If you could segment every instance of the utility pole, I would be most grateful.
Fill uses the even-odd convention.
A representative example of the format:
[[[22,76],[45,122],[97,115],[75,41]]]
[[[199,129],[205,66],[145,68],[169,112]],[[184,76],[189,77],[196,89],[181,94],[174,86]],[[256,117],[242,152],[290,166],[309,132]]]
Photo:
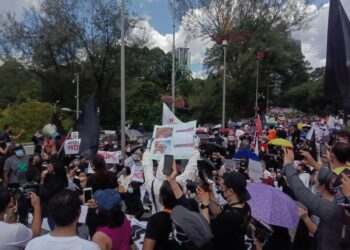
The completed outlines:
[[[176,28],[175,23],[175,8],[176,0],[173,0],[173,37],[172,54],[172,76],[171,83],[172,89],[171,87],[172,95],[172,111],[175,115],[175,26]]]
[[[121,74],[121,125],[120,123],[121,129],[121,148],[123,159],[125,159],[125,154],[124,150],[125,146],[125,39],[125,21],[124,17],[125,7],[125,0],[121,0],[121,64],[120,68]]]
[[[79,88],[80,78],[79,73],[77,73],[75,74],[76,80],[76,120],[80,119],[79,118],[79,94],[80,90]]]
[[[225,122],[226,104],[226,59],[227,47],[228,43],[226,39],[222,41],[222,44],[224,52],[224,64],[223,71],[224,69],[223,76],[223,92],[222,109],[222,128],[225,128]]]

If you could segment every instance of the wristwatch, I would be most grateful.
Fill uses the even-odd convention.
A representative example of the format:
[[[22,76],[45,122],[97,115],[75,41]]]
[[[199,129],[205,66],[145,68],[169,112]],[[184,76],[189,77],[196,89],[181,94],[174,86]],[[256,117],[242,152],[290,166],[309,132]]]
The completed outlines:
[[[201,209],[205,209],[210,207],[208,206],[210,205],[206,204],[199,203]]]

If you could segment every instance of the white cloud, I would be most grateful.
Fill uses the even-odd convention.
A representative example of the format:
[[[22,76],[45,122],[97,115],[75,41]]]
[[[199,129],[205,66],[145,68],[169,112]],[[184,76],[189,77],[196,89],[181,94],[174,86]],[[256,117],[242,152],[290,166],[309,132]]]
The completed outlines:
[[[205,71],[201,70],[200,71],[194,72],[192,73],[192,77],[195,79],[203,79],[203,80],[207,78],[207,75]]]
[[[187,40],[187,47],[190,48],[191,54],[191,63],[194,64],[198,64],[198,63],[202,64],[204,59],[205,55],[206,48],[211,46],[213,42],[208,39],[199,38],[193,39],[188,41],[186,32],[182,24],[179,28],[175,35],[175,43],[176,47],[184,47]],[[171,34],[164,34],[166,35],[161,34],[151,26],[148,19],[139,22],[132,32],[132,34],[140,34],[145,28],[150,34],[152,47],[158,47],[162,49],[166,53],[172,51],[173,35]],[[197,78],[203,78],[204,71],[200,71],[202,72],[197,72],[199,77]]]
[[[313,19],[309,24],[309,28],[299,32],[293,34],[296,39],[301,40],[302,46],[302,51],[306,59],[310,62],[312,67],[320,67],[325,66],[326,62],[327,40],[329,5],[330,4],[326,3],[318,10]],[[349,17],[350,14],[350,1],[346,0],[341,0],[344,8]]]

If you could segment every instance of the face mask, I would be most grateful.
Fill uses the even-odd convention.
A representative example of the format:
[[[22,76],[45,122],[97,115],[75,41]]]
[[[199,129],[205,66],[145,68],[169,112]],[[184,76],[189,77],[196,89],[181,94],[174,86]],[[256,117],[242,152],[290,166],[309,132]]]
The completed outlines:
[[[128,188],[128,193],[132,194],[134,190],[132,189],[134,188]]]
[[[24,155],[24,150],[22,149],[17,150],[15,151],[15,155],[18,157],[23,157]]]

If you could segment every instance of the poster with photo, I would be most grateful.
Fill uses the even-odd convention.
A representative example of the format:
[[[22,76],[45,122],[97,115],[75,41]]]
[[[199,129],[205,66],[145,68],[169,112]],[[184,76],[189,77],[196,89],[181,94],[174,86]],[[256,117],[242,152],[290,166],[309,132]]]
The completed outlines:
[[[159,126],[155,126],[154,130],[153,135],[154,140],[151,147],[152,159],[160,160],[165,154],[169,154],[174,155],[174,159],[189,159],[190,156],[195,149],[194,139],[196,128],[196,121],[191,122],[172,125]]]

